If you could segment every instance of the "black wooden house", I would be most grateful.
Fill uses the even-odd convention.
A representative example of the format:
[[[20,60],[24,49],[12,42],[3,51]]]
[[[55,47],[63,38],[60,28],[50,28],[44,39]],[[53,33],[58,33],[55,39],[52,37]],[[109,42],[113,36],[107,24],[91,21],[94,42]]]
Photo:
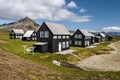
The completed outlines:
[[[101,32],[102,33],[99,33],[95,36],[99,36],[101,38],[101,42],[106,40],[106,34]]]
[[[22,39],[22,38],[24,34],[24,33],[23,29],[12,29],[9,35],[9,38],[12,39]]]
[[[37,41],[37,34],[34,30],[30,30],[26,32],[22,38],[23,41]]]
[[[106,40],[111,41],[113,39],[112,35],[108,34],[106,34]]]
[[[71,44],[72,46],[83,47],[89,46],[89,45],[94,43],[95,42],[94,39],[94,35],[93,34],[88,32],[87,30],[83,30],[77,29],[71,37]]]
[[[50,52],[57,52],[69,49],[70,47],[70,34],[68,30],[66,29],[64,25],[60,24],[53,23],[49,22],[44,22],[41,26],[37,33],[37,41],[40,42],[47,43],[47,51]]]

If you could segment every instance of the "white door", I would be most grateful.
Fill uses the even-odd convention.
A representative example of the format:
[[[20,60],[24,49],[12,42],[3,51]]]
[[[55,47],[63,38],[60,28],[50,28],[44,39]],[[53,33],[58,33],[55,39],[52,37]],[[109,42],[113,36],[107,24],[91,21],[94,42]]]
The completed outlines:
[[[87,45],[90,46],[90,42],[88,40]]]
[[[58,47],[58,51],[61,51],[61,46],[62,48],[61,43],[62,42],[59,42]]]

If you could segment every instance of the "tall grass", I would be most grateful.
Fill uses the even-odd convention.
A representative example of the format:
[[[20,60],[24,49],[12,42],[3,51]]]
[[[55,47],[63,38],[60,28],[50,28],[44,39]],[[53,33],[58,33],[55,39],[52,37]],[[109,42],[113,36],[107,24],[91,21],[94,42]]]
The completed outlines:
[[[91,77],[108,77],[108,76],[112,78],[120,78],[120,72],[105,72],[91,71],[87,71],[75,69],[69,69],[64,67],[60,67],[56,66],[51,63],[52,61],[53,60],[64,61],[73,63],[78,61],[78,60],[70,55],[64,55],[49,53],[35,53],[33,56],[33,53],[29,52],[25,52],[24,54],[24,50],[22,46],[23,45],[27,45],[27,47],[31,47],[34,42],[26,42],[16,39],[9,39],[9,32],[0,32],[0,40],[6,41],[9,43],[5,44],[1,44],[0,42],[0,48],[6,51],[19,56],[26,59],[33,61],[50,70],[53,71],[57,72],[61,74],[60,76],[67,80],[67,79],[71,80],[79,78],[87,78],[89,79]],[[83,59],[93,55],[96,55],[97,51],[100,54],[104,54],[109,52],[102,49],[107,47],[107,45],[111,42],[104,42],[106,43],[102,43],[98,44],[96,48],[92,49],[85,48],[71,47],[71,49],[73,49],[78,50],[74,53],[76,54],[82,58],[83,58]]]

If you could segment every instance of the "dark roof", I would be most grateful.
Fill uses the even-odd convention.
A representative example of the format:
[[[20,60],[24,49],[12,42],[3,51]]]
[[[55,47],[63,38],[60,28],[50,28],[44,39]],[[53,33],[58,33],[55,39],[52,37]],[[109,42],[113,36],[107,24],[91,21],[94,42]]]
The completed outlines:
[[[64,25],[55,23],[48,22],[44,22],[54,35],[70,35],[70,32],[66,29]]]

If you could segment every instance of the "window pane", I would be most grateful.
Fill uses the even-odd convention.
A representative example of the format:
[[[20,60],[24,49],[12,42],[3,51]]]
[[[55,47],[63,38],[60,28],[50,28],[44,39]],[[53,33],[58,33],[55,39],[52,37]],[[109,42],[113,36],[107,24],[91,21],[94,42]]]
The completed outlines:
[[[78,38],[82,38],[82,35],[80,34],[78,34]]]
[[[75,45],[78,45],[78,41],[75,41]]]
[[[61,36],[58,36],[58,39],[61,39]]]
[[[65,48],[65,42],[62,42],[62,47]]]
[[[45,38],[49,38],[49,32],[47,31],[45,31]]]
[[[53,36],[53,39],[57,39],[57,36]]]
[[[69,38],[69,36],[66,36],[66,38]]]
[[[63,39],[65,39],[65,36],[63,36]]]
[[[44,36],[43,31],[40,31],[40,38],[43,38]]]
[[[78,41],[78,45],[81,45],[82,44],[81,41]]]
[[[76,33],[75,38],[77,38],[77,34]]]
[[[69,47],[69,41],[66,42],[66,47]]]

